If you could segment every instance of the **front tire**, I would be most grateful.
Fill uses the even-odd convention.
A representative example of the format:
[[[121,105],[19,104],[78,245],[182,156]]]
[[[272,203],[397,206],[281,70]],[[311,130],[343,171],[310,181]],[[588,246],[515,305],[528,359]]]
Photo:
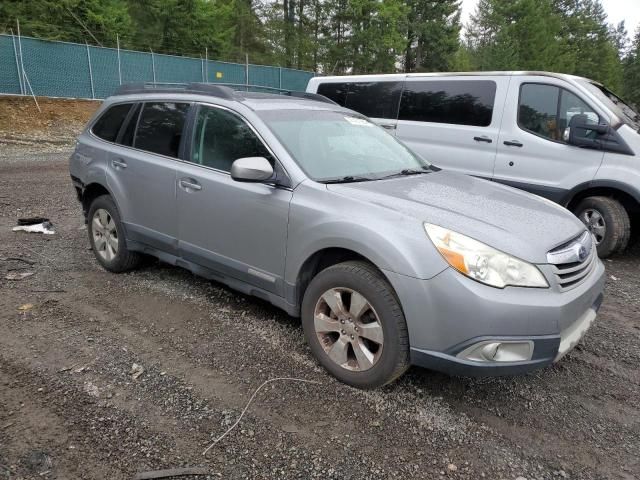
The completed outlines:
[[[623,252],[628,246],[631,234],[631,225],[629,216],[623,205],[613,198],[601,196],[595,196],[586,198],[580,202],[574,211],[575,215],[583,222],[595,237],[599,258],[605,258],[613,254]]]
[[[359,261],[349,261],[329,267],[314,277],[306,290],[302,305],[302,323],[306,339],[315,357],[322,366],[340,381],[358,388],[369,389],[380,387],[393,381],[403,374],[409,366],[409,343],[406,322],[399,302],[391,286],[378,270],[370,264]]]
[[[89,208],[87,229],[92,249],[97,260],[106,270],[115,273],[122,273],[136,268],[140,263],[142,256],[138,253],[127,250],[124,229],[116,206],[112,199],[109,195],[103,195],[93,200]]]

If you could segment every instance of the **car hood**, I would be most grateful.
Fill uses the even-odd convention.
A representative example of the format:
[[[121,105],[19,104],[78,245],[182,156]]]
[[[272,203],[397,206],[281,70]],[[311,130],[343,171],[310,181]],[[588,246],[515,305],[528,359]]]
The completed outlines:
[[[351,198],[396,211],[422,221],[438,225],[468,236],[500,250],[532,263],[547,263],[546,252],[576,237],[586,229],[581,222],[565,209],[548,200],[507,186],[461,174],[440,171],[426,174],[367,182],[327,185],[329,190]]]

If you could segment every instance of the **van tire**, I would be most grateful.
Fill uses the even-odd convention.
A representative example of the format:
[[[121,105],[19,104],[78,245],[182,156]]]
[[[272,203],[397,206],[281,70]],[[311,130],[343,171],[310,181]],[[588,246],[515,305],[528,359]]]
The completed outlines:
[[[107,270],[113,273],[123,273],[137,268],[140,264],[143,257],[140,253],[131,251],[127,248],[126,241],[125,231],[120,218],[118,210],[111,196],[107,195],[103,195],[94,199],[89,206],[87,230],[91,246],[95,256],[99,263]],[[110,219],[112,219],[117,235],[117,240],[118,246],[117,251],[113,257],[108,259],[99,253],[96,238],[93,221],[94,217],[99,210],[107,213]]]
[[[598,254],[600,258],[606,258],[614,254],[623,252],[628,246],[631,236],[631,224],[629,215],[624,206],[619,202],[611,197],[597,196],[584,198],[574,210],[575,215],[584,223],[589,227],[587,217],[589,212],[597,212],[602,218],[606,227],[604,238],[597,246]]]
[[[348,261],[331,266],[320,272],[313,278],[305,292],[301,308],[302,324],[306,340],[313,354],[321,365],[330,373],[339,380],[354,387],[364,389],[372,389],[391,383],[405,372],[409,366],[409,340],[406,322],[400,303],[392,287],[379,270],[369,263],[361,261]],[[332,360],[327,352],[321,343],[320,336],[316,330],[314,316],[323,295],[333,289],[345,289],[346,298],[350,303],[354,292],[360,293],[372,308],[359,318],[368,321],[375,315],[382,328],[383,338],[382,349],[371,367],[361,370],[350,370]],[[351,324],[351,328],[368,324],[346,320]],[[347,349],[352,359],[355,353],[352,344]],[[340,333],[336,332],[339,340],[350,336],[340,337]],[[361,341],[362,337],[357,337],[356,342]]]

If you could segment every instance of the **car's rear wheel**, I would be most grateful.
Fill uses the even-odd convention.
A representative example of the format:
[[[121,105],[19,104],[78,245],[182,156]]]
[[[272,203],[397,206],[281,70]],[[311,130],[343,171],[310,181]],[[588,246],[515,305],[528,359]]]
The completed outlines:
[[[631,234],[631,225],[629,216],[623,205],[613,198],[601,196],[595,196],[586,198],[579,203],[574,212],[594,236],[596,242],[598,254],[601,258],[605,258],[613,254],[621,252],[627,248]]]
[[[99,263],[106,269],[115,273],[119,273],[131,270],[138,266],[141,260],[141,255],[136,252],[129,251],[126,244],[124,230],[115,204],[109,195],[103,195],[98,197],[91,203],[88,214],[88,233],[93,252]]]
[[[406,322],[399,302],[391,286],[376,268],[366,262],[352,261],[331,266],[319,273],[310,283],[305,293],[302,306],[302,323],[307,341],[314,355],[322,366],[342,382],[360,388],[375,388],[391,382],[400,376],[409,367],[409,346]]]

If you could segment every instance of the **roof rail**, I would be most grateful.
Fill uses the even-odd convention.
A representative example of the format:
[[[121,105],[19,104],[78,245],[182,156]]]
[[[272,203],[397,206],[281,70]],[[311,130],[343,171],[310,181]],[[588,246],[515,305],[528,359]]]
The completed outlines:
[[[158,82],[146,82],[142,83],[130,83],[121,85],[113,95],[123,95],[155,92],[153,93],[196,93],[213,96],[229,100],[234,100],[242,99],[242,92],[244,89],[248,93],[250,89],[280,95],[323,102],[338,105],[334,101],[322,95],[316,93],[302,92],[266,86],[245,84],[223,83],[180,83]]]
[[[234,90],[226,86],[222,86],[213,84],[199,83],[189,83],[147,82],[145,83],[135,83],[123,84],[116,90],[115,95],[124,95],[129,94],[154,92],[159,93],[170,93],[181,92],[188,93],[192,92],[197,93],[201,93],[227,99],[235,99]]]

